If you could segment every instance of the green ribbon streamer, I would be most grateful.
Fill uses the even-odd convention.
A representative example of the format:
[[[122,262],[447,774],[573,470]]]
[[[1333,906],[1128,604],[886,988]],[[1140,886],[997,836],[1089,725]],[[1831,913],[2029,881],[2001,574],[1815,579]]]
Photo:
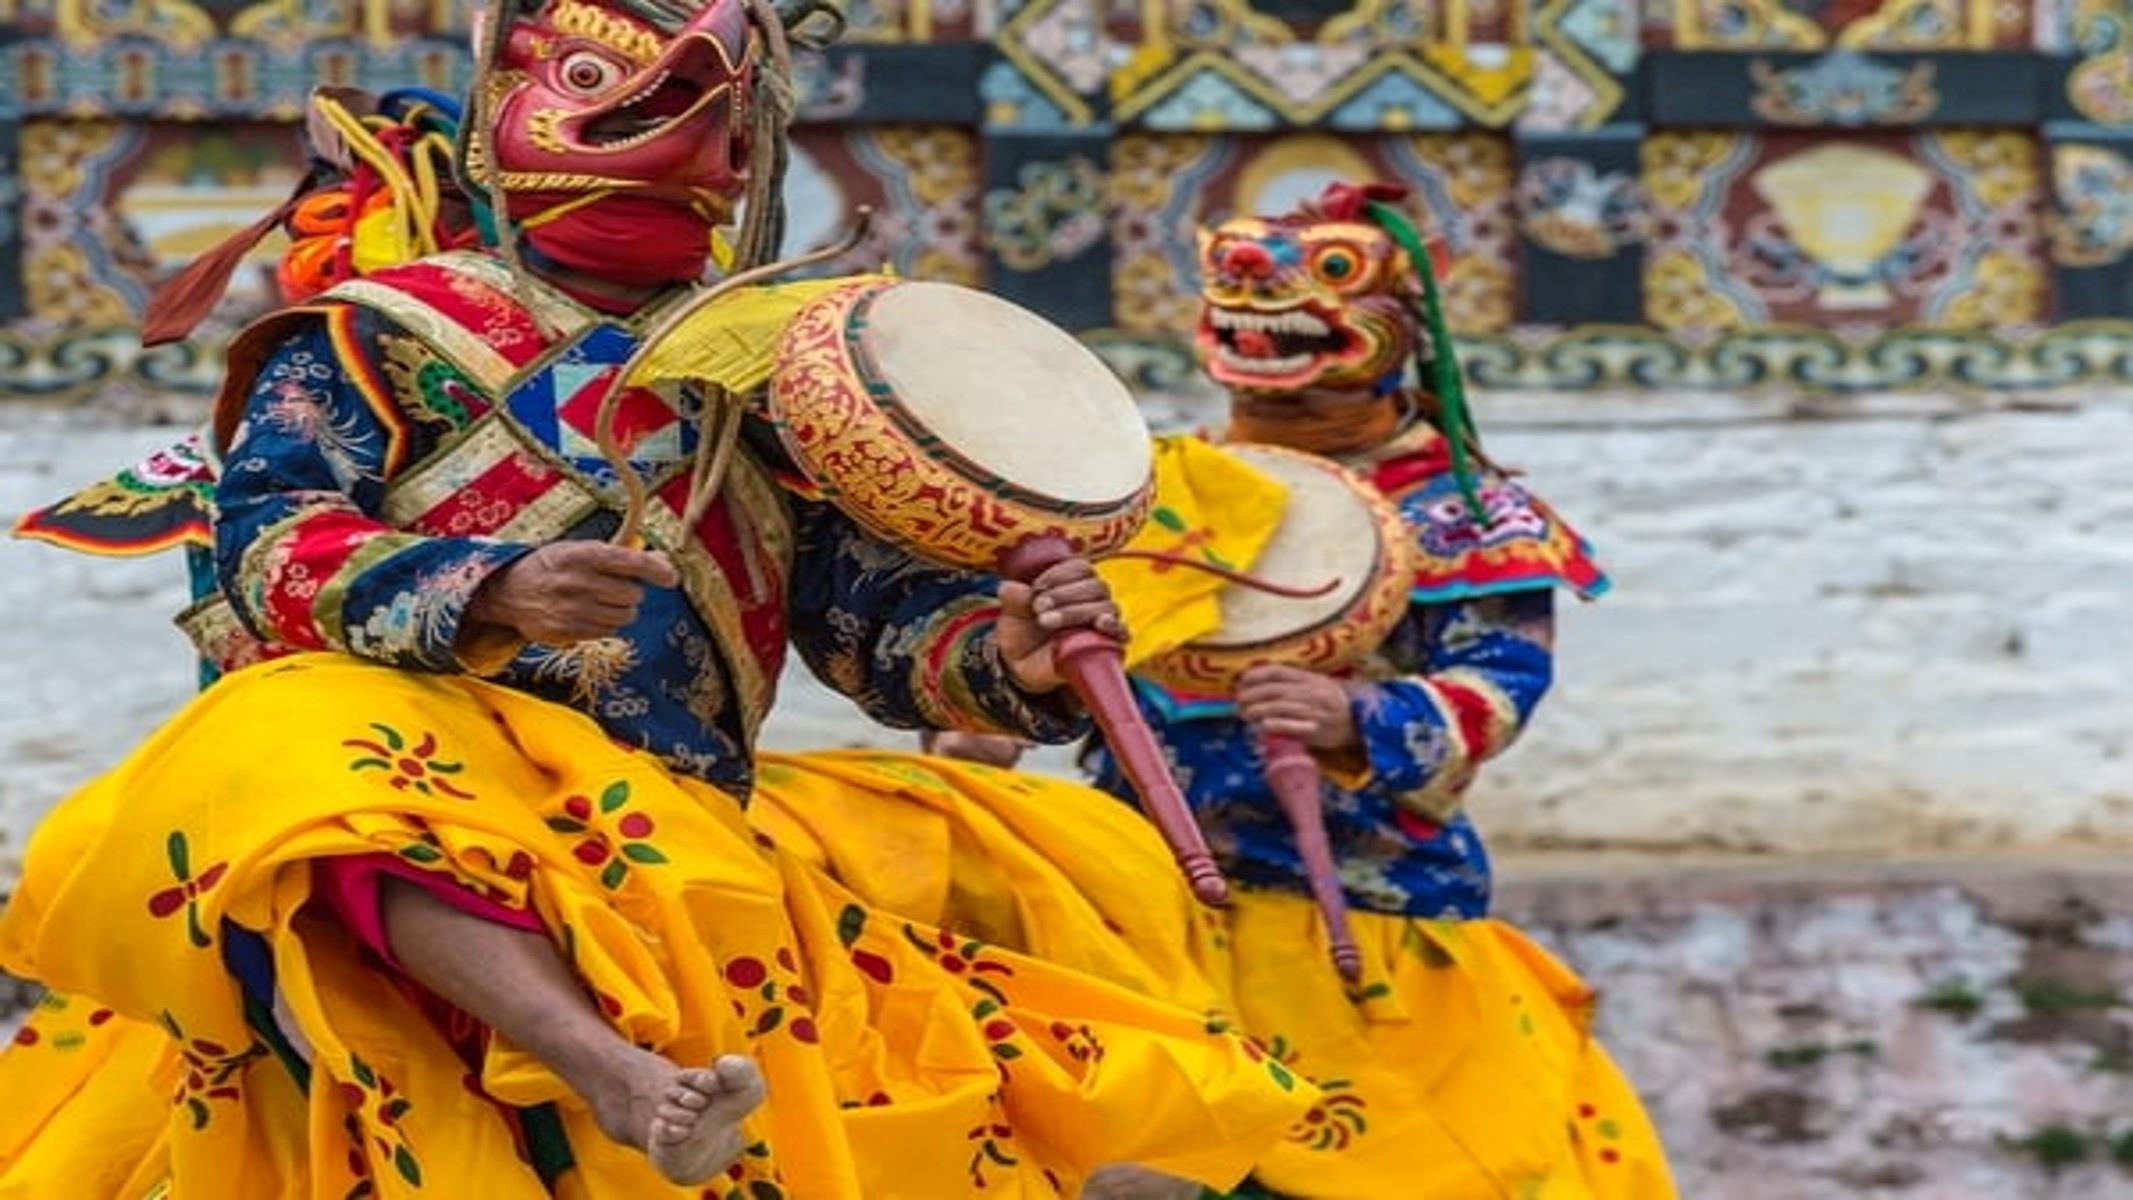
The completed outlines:
[[[1455,346],[1443,313],[1441,291],[1427,247],[1417,231],[1396,208],[1383,202],[1371,201],[1365,204],[1366,213],[1406,251],[1423,283],[1423,315],[1433,355],[1430,380],[1442,407],[1443,433],[1449,443],[1454,477],[1476,523],[1486,529],[1488,522],[1467,444],[1470,437],[1478,441],[1464,390],[1463,374],[1457,362]]]

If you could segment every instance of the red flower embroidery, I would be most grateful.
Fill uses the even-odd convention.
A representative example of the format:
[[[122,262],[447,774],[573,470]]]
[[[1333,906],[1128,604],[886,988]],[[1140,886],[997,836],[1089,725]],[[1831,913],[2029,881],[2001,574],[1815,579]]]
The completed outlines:
[[[350,1154],[351,1171],[361,1179],[369,1175],[363,1126],[368,1125],[371,1131],[367,1144],[410,1185],[420,1189],[423,1179],[420,1162],[410,1147],[401,1123],[414,1106],[404,1095],[399,1094],[396,1085],[357,1056],[350,1055],[349,1070],[354,1081],[341,1084],[338,1091],[350,1113],[345,1123],[355,1145]],[[367,1180],[350,1196],[371,1194]]]
[[[583,836],[572,847],[572,855],[585,866],[598,869],[600,884],[611,891],[626,883],[632,865],[664,865],[671,860],[648,840],[658,829],[653,817],[641,812],[626,811],[632,795],[627,781],[616,781],[603,792],[597,803],[585,795],[571,795],[564,800],[561,813],[546,817],[547,827],[558,833]],[[611,822],[613,836],[602,826]]]
[[[991,1185],[987,1177],[987,1169],[995,1166],[1011,1169],[1020,1165],[1020,1159],[1009,1152],[1014,1136],[1011,1126],[999,1123],[988,1123],[973,1128],[966,1137],[975,1145],[968,1165],[973,1188],[986,1191]]]
[[[810,994],[798,983],[797,960],[789,950],[781,947],[776,953],[774,967],[757,958],[746,955],[729,960],[722,969],[724,980],[737,992],[733,1001],[736,1016],[749,1026],[750,1036],[761,1037],[782,1027],[797,1040],[811,1044],[819,1042],[819,1029],[813,1018]]]
[[[1351,1086],[1346,1080],[1325,1080],[1320,1085],[1324,1093],[1322,1100],[1308,1111],[1290,1131],[1288,1139],[1318,1151],[1337,1151],[1346,1149],[1354,1139],[1367,1132],[1368,1123],[1362,1112],[1368,1103],[1354,1093],[1341,1090]]]
[[[781,1183],[781,1177],[771,1160],[770,1149],[766,1143],[758,1142],[749,1146],[735,1163],[727,1169],[725,1181],[702,1190],[698,1195],[698,1200],[785,1200],[786,1193]]]
[[[1102,1042],[1088,1025],[1071,1025],[1065,1022],[1053,1022],[1049,1031],[1054,1039],[1059,1042],[1068,1056],[1078,1062],[1098,1063],[1104,1059],[1105,1051]]]
[[[1579,1120],[1590,1126],[1590,1135],[1582,1136],[1596,1136],[1599,1140],[1607,1142],[1620,1142],[1624,1136],[1620,1123],[1611,1117],[1601,1116],[1596,1106],[1590,1103],[1581,1103],[1577,1110]],[[1620,1150],[1613,1146],[1601,1146],[1596,1155],[1603,1164],[1618,1165],[1622,1157]]]
[[[206,1128],[213,1120],[213,1103],[232,1103],[241,1099],[241,1078],[252,1062],[269,1052],[256,1041],[237,1052],[209,1039],[187,1037],[174,1014],[166,1010],[159,1015],[159,1024],[178,1043],[183,1069],[178,1088],[172,1100],[186,1111],[196,1131]]]
[[[1008,997],[987,976],[1006,978],[1014,975],[1012,967],[987,955],[988,946],[975,940],[959,939],[947,931],[933,931],[931,935],[917,926],[907,922],[903,927],[906,940],[919,951],[932,956],[943,969],[964,979],[967,984],[1005,1006]]]
[[[435,757],[438,747],[436,735],[425,733],[411,749],[405,737],[391,726],[373,722],[369,727],[378,733],[383,742],[364,739],[345,739],[342,746],[362,751],[366,755],[352,761],[347,768],[353,772],[380,770],[387,772],[389,785],[398,790],[412,790],[425,796],[439,794],[461,800],[473,800],[473,795],[456,787],[449,778],[465,770],[462,763],[439,760]]]
[[[996,1059],[1001,1060],[1003,1077],[1005,1073],[1005,1063],[1020,1058],[1024,1051],[1013,1042],[1019,1030],[1015,1023],[1002,1015],[1003,1007],[1001,1003],[992,999],[985,999],[976,1004],[972,1013],[974,1019],[980,1023],[980,1029]]]
[[[1285,1091],[1294,1091],[1297,1078],[1287,1063],[1296,1056],[1288,1048],[1284,1039],[1277,1035],[1271,1048],[1263,1045],[1255,1038],[1245,1035],[1236,1035],[1241,1048],[1248,1059],[1262,1065],[1277,1084]],[[1209,1032],[1214,1032],[1211,1023]]]
[[[196,948],[208,948],[213,944],[200,919],[199,898],[213,890],[227,873],[227,862],[214,862],[196,875],[192,872],[189,843],[182,831],[173,831],[166,840],[166,854],[176,885],[153,893],[148,899],[146,906],[151,916],[159,920],[168,918],[182,910],[186,916],[188,938]]]
[[[849,904],[840,912],[837,931],[840,942],[847,950],[853,966],[878,984],[886,985],[894,979],[894,968],[884,956],[855,944],[864,932],[868,919],[866,911],[857,905]]]

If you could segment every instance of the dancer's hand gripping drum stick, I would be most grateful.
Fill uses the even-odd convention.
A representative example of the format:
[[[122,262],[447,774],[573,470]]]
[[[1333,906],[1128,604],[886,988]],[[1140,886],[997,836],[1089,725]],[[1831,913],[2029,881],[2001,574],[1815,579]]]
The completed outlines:
[[[1357,666],[1390,635],[1407,612],[1414,574],[1411,538],[1395,506],[1370,484],[1329,460],[1295,451],[1255,444],[1235,444],[1225,448],[1286,487],[1288,496],[1279,528],[1252,568],[1254,578],[1276,585],[1305,585],[1332,578],[1338,586],[1305,593],[1228,586],[1218,595],[1223,623],[1216,633],[1158,657],[1140,668],[1152,678],[1187,691],[1232,695],[1242,675],[1255,665],[1278,664],[1334,674]],[[1324,824],[1319,765],[1299,739],[1268,734],[1259,740],[1266,778],[1293,830],[1309,883],[1326,925],[1332,960],[1345,979],[1359,978],[1362,958],[1348,926],[1344,895]]]
[[[1153,455],[1149,435],[1128,389],[1095,355],[1070,335],[1024,309],[986,293],[942,283],[866,280],[812,301],[784,333],[768,399],[768,415],[800,471],[831,502],[868,529],[928,560],[1029,582],[1065,556],[1097,557],[1123,546],[1144,522],[1153,500]],[[1097,722],[1199,898],[1209,904],[1225,901],[1228,888],[1125,681],[1120,643],[1100,632],[1080,628],[1055,640],[1058,668]]]

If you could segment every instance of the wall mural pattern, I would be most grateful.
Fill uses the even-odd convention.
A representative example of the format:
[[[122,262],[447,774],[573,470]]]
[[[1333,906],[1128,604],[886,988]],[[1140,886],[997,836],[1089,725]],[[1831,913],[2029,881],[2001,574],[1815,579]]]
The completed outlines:
[[[833,269],[878,268],[989,286],[1084,332],[1128,375],[1155,392],[1192,389],[1193,226],[1224,213],[1282,208],[1334,177],[1369,175],[1404,180],[1454,250],[1446,294],[1477,381],[1502,388],[2045,386],[2123,382],[2132,372],[2133,248],[2133,16],[2122,0],[881,0],[851,0],[847,43],[805,63],[790,194],[792,249],[829,242],[862,204],[878,213],[873,236]],[[468,3],[455,0],[0,0],[0,390],[88,400],[114,387],[200,392],[212,384],[221,339],[269,301],[265,268],[241,271],[231,301],[193,344],[143,353],[128,333],[156,279],[281,198],[301,169],[294,122],[314,85],[464,87]]]

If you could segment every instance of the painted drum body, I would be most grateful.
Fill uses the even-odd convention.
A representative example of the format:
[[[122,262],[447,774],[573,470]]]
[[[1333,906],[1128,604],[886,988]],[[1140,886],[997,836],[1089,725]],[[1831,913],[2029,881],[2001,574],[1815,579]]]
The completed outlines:
[[[995,571],[1008,553],[1036,538],[1056,538],[1077,555],[1095,557],[1126,544],[1145,520],[1153,501],[1153,456],[1149,435],[1132,394],[1102,360],[1066,332],[1009,302],[976,290],[935,282],[868,280],[825,295],[805,307],[783,334],[769,395],[770,417],[801,472],[832,502],[874,532],[938,563]]]
[[[1412,539],[1394,504],[1362,477],[1330,460],[1299,451],[1261,444],[1235,443],[1224,448],[1284,485],[1289,493],[1280,528],[1250,570],[1254,577],[1293,588],[1310,589],[1337,582],[1329,594],[1307,599],[1281,596],[1232,584],[1219,593],[1223,624],[1217,632],[1144,663],[1138,670],[1160,683],[1185,692],[1228,695],[1243,672],[1255,665],[1276,664],[1335,674],[1357,665],[1391,634],[1407,611],[1414,572]]]

